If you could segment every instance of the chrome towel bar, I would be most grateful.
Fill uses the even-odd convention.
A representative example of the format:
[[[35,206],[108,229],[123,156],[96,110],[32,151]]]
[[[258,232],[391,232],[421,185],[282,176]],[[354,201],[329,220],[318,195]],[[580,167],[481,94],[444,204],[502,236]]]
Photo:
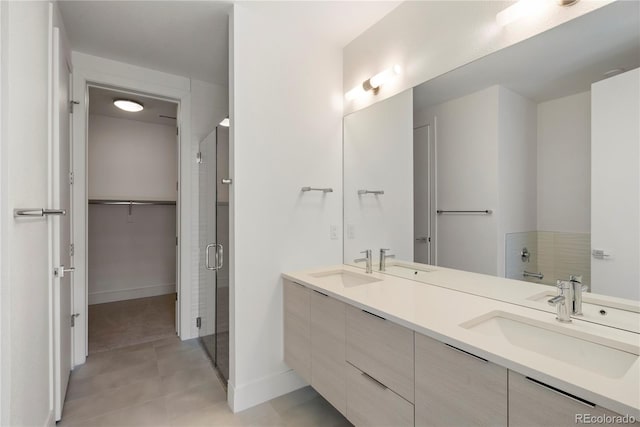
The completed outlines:
[[[377,195],[383,195],[385,191],[381,190],[358,190],[358,195],[372,194]]]
[[[333,189],[331,188],[320,188],[306,187],[302,187],[301,190],[303,192],[316,191],[320,191],[325,193],[332,192],[333,192]]]
[[[19,217],[41,217],[53,215],[66,215],[66,210],[62,209],[52,209],[30,208],[24,208],[20,209],[14,209],[14,217],[18,218]]]
[[[532,273],[525,270],[524,272],[523,270],[523,277],[532,277],[541,280],[545,277],[544,276],[542,272],[536,273]]]

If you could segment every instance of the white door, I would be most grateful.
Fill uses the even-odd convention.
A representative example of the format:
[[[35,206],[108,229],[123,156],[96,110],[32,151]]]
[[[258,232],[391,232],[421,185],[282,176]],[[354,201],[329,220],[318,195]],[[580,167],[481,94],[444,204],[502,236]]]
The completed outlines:
[[[419,263],[432,264],[431,253],[432,242],[431,229],[431,220],[432,216],[431,205],[431,185],[432,179],[430,135],[430,125],[414,128],[414,239],[414,261]]]
[[[50,342],[52,331],[51,307],[52,299],[49,224],[57,219],[48,215],[37,214],[39,209],[56,207],[50,199],[49,171],[50,129],[49,74],[51,70],[49,58],[51,16],[49,2],[2,1],[0,5],[2,19],[0,24],[1,58],[1,131],[2,184],[0,193],[1,217],[0,228],[2,267],[0,274],[2,317],[0,380],[2,391],[0,424],[13,426],[30,425],[46,425],[52,421],[51,353]],[[14,217],[14,209],[35,208],[30,216]]]
[[[53,204],[61,209],[66,210],[67,214],[54,220],[52,248],[54,271],[53,288],[54,302],[53,306],[54,320],[54,399],[56,420],[60,421],[72,364],[71,358],[72,346],[71,338],[72,316],[72,290],[71,221],[71,178],[70,125],[70,77],[71,69],[68,59],[66,46],[58,28],[53,28],[53,125],[52,176]]]

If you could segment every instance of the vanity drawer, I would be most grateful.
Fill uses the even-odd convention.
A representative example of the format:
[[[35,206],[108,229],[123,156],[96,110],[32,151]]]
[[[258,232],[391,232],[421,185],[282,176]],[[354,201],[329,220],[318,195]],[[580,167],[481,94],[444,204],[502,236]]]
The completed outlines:
[[[552,426],[562,427],[575,426],[581,424],[587,424],[587,422],[576,422],[576,415],[589,416],[620,416],[618,414],[565,393],[561,391],[512,371],[509,371],[509,425],[514,427],[533,426]],[[600,426],[609,426],[620,425],[612,421],[611,423],[596,423]],[[638,425],[637,421],[634,425]]]
[[[345,360],[345,314],[346,304],[315,291],[310,291],[311,311],[311,386],[344,415],[346,411],[346,368],[347,364]]]
[[[347,368],[347,419],[356,426],[392,426],[397,427],[414,426],[414,408],[412,404],[388,388],[348,363]]]
[[[368,374],[410,402],[414,402],[414,344],[413,331],[377,316],[354,307],[350,306],[347,309],[347,361]]]
[[[416,378],[415,401],[415,412],[416,426],[507,426],[507,392],[508,373],[507,369],[423,335],[415,333],[415,372]]]
[[[303,286],[284,279],[283,284],[284,314],[284,360],[286,364],[300,375],[306,382],[311,383],[311,352],[310,329],[310,290]]]

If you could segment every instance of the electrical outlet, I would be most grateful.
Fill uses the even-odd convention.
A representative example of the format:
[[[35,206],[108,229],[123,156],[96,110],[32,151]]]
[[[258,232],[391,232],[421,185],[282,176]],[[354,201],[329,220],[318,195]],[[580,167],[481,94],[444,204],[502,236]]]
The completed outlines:
[[[338,238],[338,229],[337,225],[331,225],[330,228],[330,239],[333,240],[337,240]]]

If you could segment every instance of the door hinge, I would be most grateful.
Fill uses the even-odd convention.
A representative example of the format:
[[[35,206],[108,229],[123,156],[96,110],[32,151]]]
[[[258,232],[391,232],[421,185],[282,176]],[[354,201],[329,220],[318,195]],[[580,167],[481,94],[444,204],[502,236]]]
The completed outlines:
[[[68,103],[70,103],[70,113],[73,114],[74,112],[74,106],[80,104],[78,101],[74,101],[72,100]]]
[[[202,321],[201,317],[197,317],[196,320],[196,326],[199,330],[200,329],[202,325]]]
[[[69,172],[69,184],[72,185],[74,184],[74,172],[70,171],[72,172]]]
[[[72,242],[70,245],[69,252],[70,256],[74,256],[75,250],[74,244]]]
[[[71,315],[71,327],[74,327],[75,325],[75,318],[79,316],[80,314],[78,313],[76,313]]]
[[[175,241],[176,246],[178,246],[178,241],[179,243],[178,239],[178,236],[176,236]]]
[[[198,152],[196,155],[196,160],[198,164],[202,164],[203,163],[203,159],[202,152]]]
[[[176,130],[176,135],[179,136],[179,127],[177,127]]]

